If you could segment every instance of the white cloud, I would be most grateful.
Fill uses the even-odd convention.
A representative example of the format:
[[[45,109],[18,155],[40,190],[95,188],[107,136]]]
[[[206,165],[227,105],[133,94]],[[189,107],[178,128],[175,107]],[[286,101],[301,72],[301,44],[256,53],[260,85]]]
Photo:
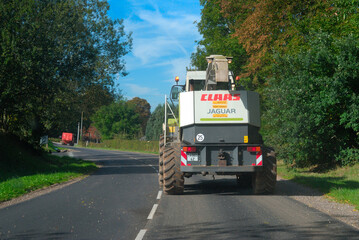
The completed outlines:
[[[140,60],[140,62],[137,61],[137,66],[141,65],[141,67],[148,64],[153,64],[158,61],[163,61],[163,58],[168,58],[172,55],[179,57],[185,57],[189,58],[190,54],[187,49],[192,50],[194,44],[193,39],[198,39],[200,36],[193,22],[198,20],[199,16],[183,12],[161,12],[158,7],[158,6],[152,3],[152,9],[137,9],[125,22],[126,29],[133,32],[133,49],[132,53],[134,57]]]
[[[184,84],[186,75],[186,67],[190,66],[190,55],[195,49],[195,40],[202,39],[194,22],[199,21],[200,17],[199,2],[191,0],[171,1],[139,0],[126,0],[124,4],[130,5],[125,9],[129,10],[124,21],[125,31],[133,31],[133,48],[131,53],[125,56],[126,65],[126,69],[130,74],[124,78],[120,77],[117,78],[124,95],[128,99],[135,97],[145,98],[153,106],[163,103],[164,95],[169,93],[171,86],[176,83],[174,81],[175,76],[180,76],[180,84]]]
[[[156,36],[158,37],[146,38],[141,38],[134,41],[134,47],[133,52],[134,56],[140,59],[142,64],[152,64],[160,58],[167,57],[173,54],[187,54],[183,48],[176,40],[163,36]]]
[[[146,87],[135,84],[134,84],[127,83],[123,85],[128,88],[131,92],[132,93],[129,95],[134,95],[138,96],[145,95],[157,95],[158,90],[153,88]]]
[[[139,18],[146,22],[150,25],[153,26],[162,31],[170,36],[180,36],[184,34],[188,34],[193,35],[195,28],[194,21],[197,20],[197,16],[183,13],[179,13],[175,14],[170,12],[166,14],[162,14],[158,11],[143,10],[139,14]]]
[[[180,80],[180,84],[184,84],[185,83],[186,75],[186,66],[187,68],[190,64],[190,59],[185,57],[181,58],[172,59],[170,62],[171,66],[171,67],[168,71],[169,75],[174,76],[179,76]],[[174,77],[170,82],[174,84]]]

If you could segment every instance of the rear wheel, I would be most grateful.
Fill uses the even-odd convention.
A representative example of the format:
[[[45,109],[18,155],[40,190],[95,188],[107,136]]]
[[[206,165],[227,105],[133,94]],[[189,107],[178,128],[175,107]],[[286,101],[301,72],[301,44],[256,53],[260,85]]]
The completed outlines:
[[[263,148],[263,171],[258,172],[254,173],[252,181],[253,190],[255,194],[266,194],[273,193],[275,188],[277,175],[277,167],[275,153],[273,149],[269,148],[265,147],[267,148]]]
[[[180,154],[181,149],[180,148],[180,144],[172,144],[174,145],[166,146],[164,147],[163,162],[163,189],[165,193],[170,195],[175,194],[182,194],[184,190],[184,178],[183,174],[180,169]]]
[[[160,135],[159,144],[159,176],[158,174],[159,178],[159,185],[161,189],[163,186],[163,159],[164,143],[164,138],[163,134]]]

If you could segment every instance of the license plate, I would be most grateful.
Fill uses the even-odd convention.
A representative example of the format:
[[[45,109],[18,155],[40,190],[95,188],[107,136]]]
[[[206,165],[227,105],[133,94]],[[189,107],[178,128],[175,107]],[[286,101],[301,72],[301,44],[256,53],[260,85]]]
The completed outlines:
[[[187,161],[198,161],[199,160],[198,155],[199,154],[194,154],[188,153],[187,156]]]

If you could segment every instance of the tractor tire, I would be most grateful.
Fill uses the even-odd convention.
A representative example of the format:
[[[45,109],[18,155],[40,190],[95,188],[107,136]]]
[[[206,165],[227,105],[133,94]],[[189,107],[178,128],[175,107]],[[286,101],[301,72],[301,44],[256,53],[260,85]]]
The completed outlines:
[[[182,194],[184,191],[184,176],[180,169],[180,158],[181,152],[180,144],[172,144],[174,145],[166,146],[164,147],[163,168],[163,177],[164,181],[163,188],[164,193],[168,194],[169,195]]]
[[[263,171],[258,172],[254,173],[252,181],[252,185],[254,194],[268,194],[273,193],[275,188],[277,175],[277,167],[275,153],[273,149],[266,147],[262,149],[263,153]]]
[[[164,144],[164,138],[163,134],[160,135],[159,144],[159,172],[158,177],[159,175],[159,184],[160,188],[163,188],[163,160]]]

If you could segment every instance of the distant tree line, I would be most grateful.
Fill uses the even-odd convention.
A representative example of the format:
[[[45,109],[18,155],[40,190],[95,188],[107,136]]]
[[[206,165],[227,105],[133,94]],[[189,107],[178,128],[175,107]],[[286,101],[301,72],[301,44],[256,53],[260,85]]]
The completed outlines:
[[[153,112],[150,117],[147,123],[146,130],[146,139],[151,140],[159,140],[160,133],[161,135],[163,131],[162,129],[162,126],[164,122],[165,108],[164,104],[159,104]]]
[[[328,1],[311,0],[297,1],[276,0],[262,1],[232,0],[200,0],[202,7],[201,20],[196,24],[203,37],[191,58],[193,66],[200,70],[204,70],[206,66],[205,56],[212,54],[232,55],[234,59],[230,67],[240,78],[240,84],[251,90],[258,91],[262,96],[263,125],[262,130],[266,142],[276,147],[277,152],[282,159],[292,167],[313,165],[330,166],[337,164],[346,165],[359,162],[359,65],[359,13],[359,1],[332,0]]]
[[[100,131],[103,138],[106,139],[110,139],[115,137],[127,139],[139,138],[145,135],[145,130],[149,119],[151,114],[150,109],[150,104],[144,99],[136,97],[128,101],[123,100],[117,101],[109,105],[101,107],[91,118],[95,127]]]

